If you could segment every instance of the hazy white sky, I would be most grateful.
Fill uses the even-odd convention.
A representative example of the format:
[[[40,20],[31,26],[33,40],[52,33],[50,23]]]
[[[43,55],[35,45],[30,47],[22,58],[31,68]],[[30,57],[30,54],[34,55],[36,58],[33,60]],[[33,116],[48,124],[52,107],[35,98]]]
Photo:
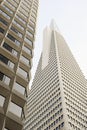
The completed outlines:
[[[87,79],[87,0],[40,0],[40,4],[38,14],[38,21],[37,32],[35,45],[34,54],[33,63],[33,67],[31,72],[32,74],[32,79],[33,77],[38,63],[42,48],[42,44],[43,31],[44,27],[50,24],[51,20],[52,19],[54,18],[59,29],[61,33],[65,39],[73,54],[81,69],[86,77]]]

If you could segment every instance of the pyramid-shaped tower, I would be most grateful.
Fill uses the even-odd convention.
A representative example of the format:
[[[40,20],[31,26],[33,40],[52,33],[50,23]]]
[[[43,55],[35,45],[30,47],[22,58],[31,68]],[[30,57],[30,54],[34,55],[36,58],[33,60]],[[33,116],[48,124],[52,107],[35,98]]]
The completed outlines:
[[[36,72],[33,82],[33,83],[27,102],[27,107],[28,113],[26,117],[26,120],[24,129],[27,130],[87,130],[87,91],[86,82],[84,77],[79,67],[70,50],[64,39],[54,22],[52,22],[50,27],[46,27],[43,34],[43,49]]]

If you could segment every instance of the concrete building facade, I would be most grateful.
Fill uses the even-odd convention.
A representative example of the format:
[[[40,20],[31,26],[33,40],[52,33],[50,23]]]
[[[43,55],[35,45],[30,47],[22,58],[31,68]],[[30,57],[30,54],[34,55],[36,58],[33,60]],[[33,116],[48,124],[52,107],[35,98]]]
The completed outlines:
[[[25,117],[25,110],[26,98],[28,94],[28,88],[29,82],[31,77],[30,72],[32,65],[32,61],[34,44],[36,29],[37,14],[38,8],[38,4],[39,4],[38,0],[0,0],[0,130],[22,130],[23,128],[23,121]]]
[[[24,130],[87,130],[87,90],[86,81],[77,63],[70,50],[63,37],[59,31],[54,23],[55,22],[52,22],[50,27],[46,27],[44,31],[43,40],[43,49],[36,72],[31,89],[27,102],[27,109],[28,113],[26,116],[26,118]]]

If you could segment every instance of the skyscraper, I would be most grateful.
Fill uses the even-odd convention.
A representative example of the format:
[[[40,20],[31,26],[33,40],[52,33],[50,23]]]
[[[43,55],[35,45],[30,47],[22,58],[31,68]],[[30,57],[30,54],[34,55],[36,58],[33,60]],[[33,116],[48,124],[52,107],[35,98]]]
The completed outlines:
[[[30,79],[30,72],[32,65],[33,50],[34,46],[35,35],[37,16],[38,4],[38,0],[0,0],[0,130],[22,130],[23,126],[23,120],[25,116],[25,109],[26,97],[28,94],[28,86]]]
[[[57,27],[53,20],[50,26],[51,27],[46,27],[44,31],[43,40],[43,49],[36,72],[31,89],[27,102],[27,107],[28,113],[26,116],[26,118],[24,130],[87,130],[87,91],[86,82],[84,77],[80,69],[71,52],[63,37]]]

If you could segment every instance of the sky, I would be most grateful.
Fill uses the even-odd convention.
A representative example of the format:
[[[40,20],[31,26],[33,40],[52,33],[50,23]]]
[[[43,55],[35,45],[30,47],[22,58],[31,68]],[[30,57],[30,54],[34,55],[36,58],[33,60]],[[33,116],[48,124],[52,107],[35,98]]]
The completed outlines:
[[[73,54],[76,60],[85,76],[87,79],[87,0],[40,0],[40,3],[38,13],[37,23],[36,36],[34,52],[33,65],[31,72],[32,78],[30,83],[30,87],[31,86],[37,66],[42,50],[43,42],[43,29],[50,24],[51,20],[54,19],[61,33],[65,39]]]

